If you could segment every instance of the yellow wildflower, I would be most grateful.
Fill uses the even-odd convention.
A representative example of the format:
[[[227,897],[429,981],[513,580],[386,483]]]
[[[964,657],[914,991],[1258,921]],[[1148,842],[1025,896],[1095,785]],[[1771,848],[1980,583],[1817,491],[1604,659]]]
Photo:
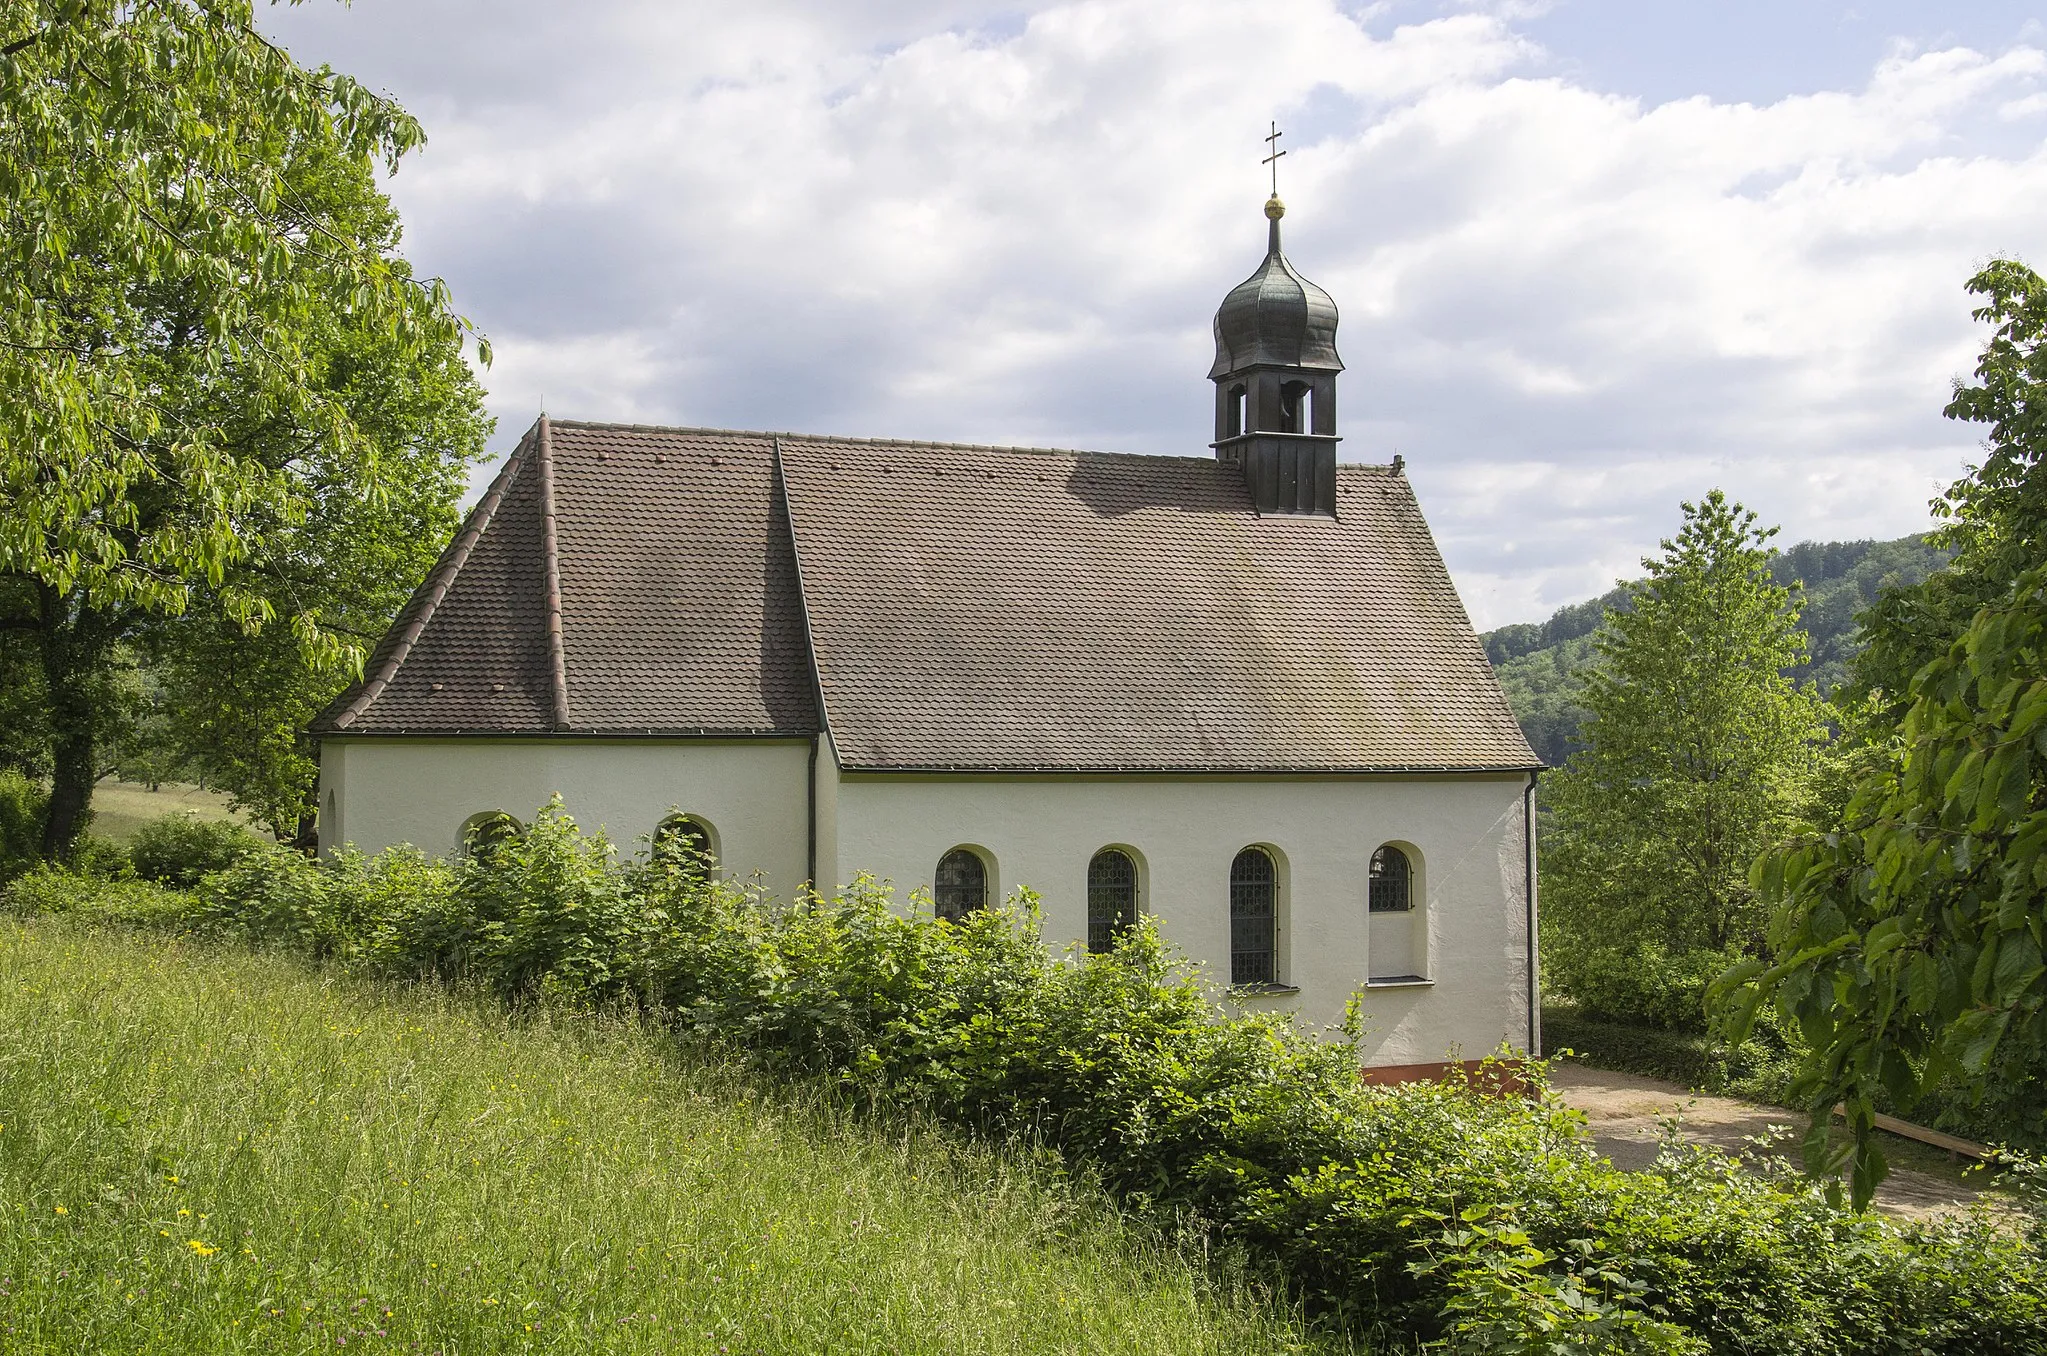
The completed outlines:
[[[209,1257],[219,1251],[217,1247],[211,1246],[198,1239],[192,1239],[185,1245],[199,1257]]]

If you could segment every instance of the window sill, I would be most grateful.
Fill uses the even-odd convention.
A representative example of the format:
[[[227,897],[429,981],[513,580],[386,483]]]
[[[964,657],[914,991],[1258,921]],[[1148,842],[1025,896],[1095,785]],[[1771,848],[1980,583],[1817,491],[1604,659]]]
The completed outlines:
[[[1367,989],[1426,988],[1434,987],[1434,980],[1420,976],[1409,975],[1367,979]]]
[[[1293,995],[1301,992],[1298,986],[1276,983],[1258,983],[1260,984],[1230,985],[1226,991],[1227,996],[1234,998],[1244,998]]]

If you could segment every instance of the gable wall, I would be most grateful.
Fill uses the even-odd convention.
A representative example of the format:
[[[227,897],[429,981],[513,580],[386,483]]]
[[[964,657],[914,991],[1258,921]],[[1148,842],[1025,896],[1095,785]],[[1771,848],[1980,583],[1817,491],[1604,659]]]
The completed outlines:
[[[407,842],[437,856],[455,853],[462,823],[477,812],[501,808],[525,822],[557,792],[584,831],[603,829],[626,856],[672,809],[700,816],[715,832],[721,865],[737,875],[763,870],[768,890],[787,894],[806,879],[808,740],[714,741],[710,740],[618,741],[543,739],[329,739],[322,744],[321,849],[328,852],[346,842],[368,852]]]
[[[1491,1054],[1503,1039],[1522,1049],[1529,1044],[1521,777],[1288,780],[847,776],[840,780],[835,820],[835,862],[841,883],[860,869],[892,881],[899,895],[930,890],[938,858],[957,845],[979,847],[994,865],[991,890],[1004,895],[1027,885],[1041,896],[1047,942],[1056,950],[1086,941],[1086,866],[1105,845],[1131,849],[1140,862],[1140,905],[1218,984],[1229,976],[1229,869],[1242,847],[1259,843],[1273,850],[1281,871],[1279,971],[1300,994],[1242,1000],[1258,1006],[1296,1006],[1311,1025],[1337,1024],[1352,991],[1372,973],[1365,894],[1369,858],[1385,842],[1404,844],[1416,860],[1423,902],[1413,924],[1425,934],[1427,987],[1379,988],[1366,992],[1366,1051],[1374,1064],[1414,1064]]]

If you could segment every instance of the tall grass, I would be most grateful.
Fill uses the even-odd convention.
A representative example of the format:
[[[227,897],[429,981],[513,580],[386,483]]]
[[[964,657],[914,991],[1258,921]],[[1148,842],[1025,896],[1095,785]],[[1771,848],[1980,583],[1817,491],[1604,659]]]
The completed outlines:
[[[382,989],[321,977],[280,959],[49,920],[0,922],[0,1349],[10,1353],[312,1351],[352,1347],[411,1352],[1279,1352],[1309,1345],[1290,1318],[1250,1293],[1218,1294],[1207,1273],[1123,1225],[1099,1199],[1009,1152],[973,1148],[916,1128],[885,1131],[787,1088],[679,1056],[657,1033],[629,1018],[510,1016],[435,988]]]

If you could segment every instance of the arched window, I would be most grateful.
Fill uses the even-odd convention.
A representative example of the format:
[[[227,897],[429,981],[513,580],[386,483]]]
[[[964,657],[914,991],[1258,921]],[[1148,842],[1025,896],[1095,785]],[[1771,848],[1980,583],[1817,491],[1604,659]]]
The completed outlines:
[[[1280,418],[1282,431],[1292,433],[1308,433],[1312,426],[1312,388],[1307,382],[1285,382],[1280,388],[1281,404]]]
[[[1368,885],[1368,910],[1373,913],[1406,912],[1413,907],[1410,889],[1411,865],[1405,853],[1398,847],[1386,844],[1376,851],[1370,861]]]
[[[1231,954],[1231,985],[1275,984],[1276,870],[1271,856],[1261,848],[1249,847],[1240,852],[1233,861],[1230,876]]]
[[[674,865],[694,873],[707,873],[716,866],[715,844],[709,826],[695,817],[682,814],[671,814],[657,825],[651,838],[650,853],[656,864]]]
[[[472,815],[464,821],[459,832],[459,847],[464,856],[477,859],[488,858],[523,835],[526,827],[516,818],[503,810],[489,810]]]
[[[1088,867],[1088,950],[1094,954],[1112,951],[1121,934],[1135,922],[1137,898],[1137,867],[1129,854],[1117,848],[1106,848],[1094,855]]]
[[[987,870],[982,858],[969,848],[951,849],[938,863],[933,896],[937,917],[958,921],[971,912],[985,907],[987,903]]]

